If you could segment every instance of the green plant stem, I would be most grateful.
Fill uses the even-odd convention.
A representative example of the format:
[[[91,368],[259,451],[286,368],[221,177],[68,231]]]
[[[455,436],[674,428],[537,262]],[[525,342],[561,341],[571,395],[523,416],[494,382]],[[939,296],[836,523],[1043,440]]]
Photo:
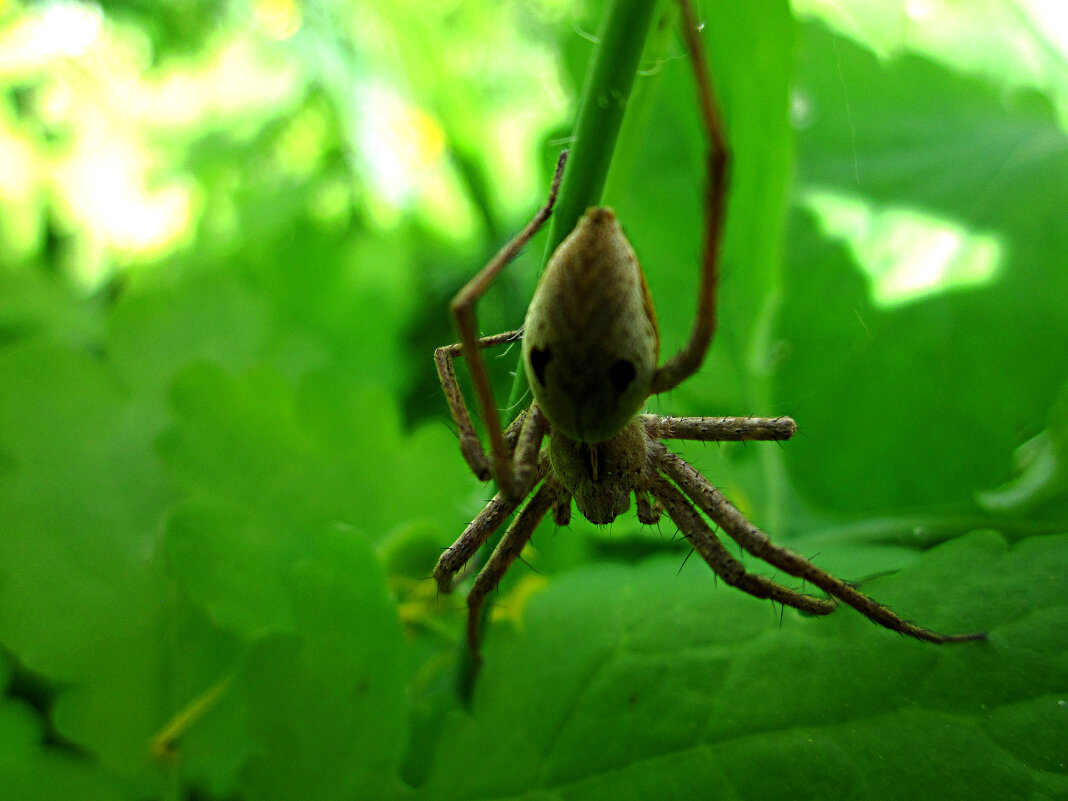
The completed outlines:
[[[587,208],[599,203],[656,4],[647,0],[611,0],[598,35],[598,42],[581,96],[569,161],[549,229],[546,259],[573,229]]]
[[[598,34],[597,41],[580,99],[568,163],[548,230],[548,238],[543,266],[589,207],[599,205],[627,105],[657,4],[654,0],[610,0]],[[525,371],[518,365],[507,409],[512,408],[527,391]]]

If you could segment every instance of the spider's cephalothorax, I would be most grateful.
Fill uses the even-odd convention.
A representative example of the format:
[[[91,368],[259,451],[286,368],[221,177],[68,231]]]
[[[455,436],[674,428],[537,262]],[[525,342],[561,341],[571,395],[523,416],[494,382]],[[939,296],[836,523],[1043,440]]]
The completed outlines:
[[[629,509],[631,496],[636,492],[640,493],[648,482],[646,472],[650,464],[647,448],[647,435],[639,419],[633,416],[622,429],[606,440],[596,443],[588,443],[573,439],[553,429],[549,435],[548,456],[551,469],[558,482],[574,499],[579,510],[587,519],[596,524],[607,524]]]
[[[812,614],[828,614],[842,601],[888,629],[933,643],[982,639],[984,634],[944,635],[912,624],[794,552],[777,545],[745,518],[701,473],[665,447],[662,440],[786,440],[797,428],[790,418],[683,418],[637,414],[649,395],[671,389],[699,369],[715,329],[719,247],[727,188],[728,156],[696,21],[688,0],[680,0],[683,35],[695,76],[702,122],[709,144],[703,257],[695,323],[686,346],[658,367],[659,340],[652,302],[635,255],[611,209],[591,208],[551,257],[531,303],[523,329],[480,339],[473,308],[488,286],[551,215],[567,156],[561,155],[547,204],[454,298],[451,307],[462,342],[437,349],[435,361],[466,461],[479,479],[494,478],[501,489],[440,559],[433,573],[441,591],[450,592],[456,576],[513,512],[523,504],[475,581],[468,596],[467,644],[478,664],[481,611],[485,597],[518,556],[541,520],[551,511],[558,525],[568,523],[572,497],[581,513],[594,523],[608,523],[627,510],[635,497],[639,521],[651,524],[664,511],[708,565],[729,585]],[[503,430],[481,349],[520,341],[534,402]],[[830,598],[809,595],[747,571],[715,535],[705,516],[745,550],[786,573],[824,591]],[[490,444],[487,458],[456,380],[454,361],[462,356],[467,362]]]

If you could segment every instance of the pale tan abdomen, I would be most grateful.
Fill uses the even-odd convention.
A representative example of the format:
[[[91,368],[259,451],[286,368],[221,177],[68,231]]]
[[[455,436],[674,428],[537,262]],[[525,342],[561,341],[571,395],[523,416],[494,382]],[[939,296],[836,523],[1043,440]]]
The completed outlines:
[[[523,361],[535,399],[553,426],[572,439],[583,442],[601,442],[619,432],[641,408],[647,396],[657,364],[659,344],[655,316],[638,260],[610,208],[595,208],[588,211],[550,259],[530,305],[524,326]]]

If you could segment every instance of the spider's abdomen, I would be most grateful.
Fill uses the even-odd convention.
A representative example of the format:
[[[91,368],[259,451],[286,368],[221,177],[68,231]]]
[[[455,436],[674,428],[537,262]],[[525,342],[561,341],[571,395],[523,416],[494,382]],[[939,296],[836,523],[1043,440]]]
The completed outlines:
[[[637,259],[612,210],[603,207],[590,209],[549,260],[530,305],[524,326],[523,362],[534,397],[554,428],[578,442],[603,442],[622,430],[640,409],[648,395],[658,359],[659,341],[653,305]]]

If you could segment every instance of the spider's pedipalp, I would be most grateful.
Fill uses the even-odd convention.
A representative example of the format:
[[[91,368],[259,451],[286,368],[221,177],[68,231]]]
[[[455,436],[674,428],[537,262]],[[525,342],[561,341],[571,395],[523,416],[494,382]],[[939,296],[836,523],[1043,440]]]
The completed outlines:
[[[480,664],[480,640],[481,612],[486,594],[497,585],[500,579],[520,554],[536,528],[564,491],[560,485],[550,479],[542,483],[509,527],[483,569],[478,575],[467,598],[468,609],[467,638],[470,651],[475,664]]]
[[[570,524],[571,516],[571,510],[572,496],[565,491],[557,501],[553,508],[553,514],[554,522],[557,527],[565,527]]]
[[[662,508],[659,503],[650,503],[647,493],[643,490],[639,488],[634,490],[637,516],[640,523],[651,526],[656,525],[659,521]]]
[[[907,636],[938,644],[986,639],[985,633],[972,633],[960,635],[945,635],[916,625],[903,619],[886,607],[858,591],[848,583],[817,567],[799,554],[772,542],[766,534],[746,519],[730,501],[698,471],[678,456],[660,445],[660,467],[688,497],[746,551],[788,574],[808,582],[855,609],[875,623]]]

